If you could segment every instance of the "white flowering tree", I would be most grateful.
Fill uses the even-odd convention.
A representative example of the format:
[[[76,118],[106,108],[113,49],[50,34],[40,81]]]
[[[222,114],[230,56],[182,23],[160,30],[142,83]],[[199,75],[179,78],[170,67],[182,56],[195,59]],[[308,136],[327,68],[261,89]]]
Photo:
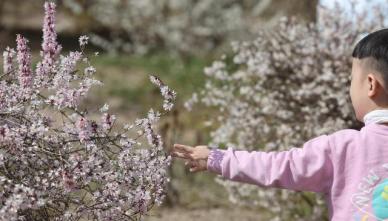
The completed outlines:
[[[234,33],[242,34],[245,29],[243,9],[243,2],[232,0],[219,1],[213,0],[201,0],[197,1],[187,0],[163,0],[159,1],[147,0],[140,1],[136,0],[112,1],[98,0],[91,2],[83,2],[72,0],[64,0],[63,3],[75,13],[84,16],[85,14],[102,28],[110,32],[110,39],[106,39],[100,35],[91,35],[91,41],[96,44],[109,51],[119,51],[141,53],[145,53],[156,48],[163,48],[174,52],[187,53],[191,53],[196,50],[207,50],[212,49],[217,46],[226,38]]]
[[[4,51],[3,72],[0,76],[0,220],[138,220],[155,205],[160,205],[165,197],[166,185],[169,181],[167,172],[171,159],[164,149],[161,137],[155,130],[154,126],[162,116],[172,109],[176,93],[155,76],[150,76],[151,82],[159,87],[164,100],[162,113],[151,109],[145,117],[136,119],[134,123],[121,126],[115,123],[117,118],[109,112],[107,104],[98,111],[88,110],[80,107],[90,88],[101,83],[92,77],[96,71],[90,62],[90,58],[83,52],[89,38],[85,36],[79,38],[80,50],[62,54],[55,29],[55,3],[45,3],[45,12],[41,58],[34,69],[31,63],[32,58],[27,39],[17,34],[17,49],[8,48]],[[146,138],[142,144],[142,138]]]
[[[380,6],[361,9],[357,5],[357,1],[348,1],[350,7],[346,11],[337,4],[335,8],[331,9],[319,6],[317,23],[306,24],[293,18],[284,18],[271,30],[261,30],[254,41],[232,43],[234,54],[230,57],[224,56],[204,70],[207,80],[203,89],[195,94],[184,104],[190,111],[197,102],[218,109],[218,115],[206,122],[212,127],[210,146],[229,146],[239,149],[270,151],[288,150],[292,146],[300,146],[313,137],[347,128],[357,128],[361,126],[355,119],[349,96],[352,51],[355,44],[363,34],[377,30],[386,25],[385,7]],[[216,180],[228,190],[231,201],[243,205],[263,208],[273,213],[273,220],[327,220],[327,211],[323,204],[322,196],[304,192],[296,192],[283,189],[261,188],[257,186],[228,181],[217,176]]]
[[[87,18],[94,22],[95,30],[103,29],[108,32],[110,36],[99,34],[91,35],[91,41],[110,52],[121,51],[132,53],[143,53],[160,49],[182,55],[208,53],[222,46],[231,39],[244,39],[250,36],[252,32],[256,31],[258,25],[262,25],[266,22],[258,22],[262,20],[266,21],[283,13],[306,15],[310,16],[301,16],[307,19],[311,19],[315,13],[316,0],[275,1],[269,0],[250,0],[246,1],[234,0],[160,0],[156,1],[150,0],[119,0],[107,1],[103,0],[87,1],[63,0],[63,4],[73,12],[83,18]],[[293,7],[296,5],[303,5],[303,7]],[[291,10],[281,10],[287,7]],[[307,8],[310,13],[305,13]]]

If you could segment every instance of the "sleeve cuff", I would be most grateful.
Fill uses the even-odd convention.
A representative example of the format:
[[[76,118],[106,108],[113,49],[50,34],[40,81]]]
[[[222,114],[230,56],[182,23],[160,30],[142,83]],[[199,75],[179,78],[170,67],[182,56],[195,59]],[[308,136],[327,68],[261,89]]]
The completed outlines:
[[[221,165],[222,160],[226,152],[225,150],[217,149],[215,148],[210,150],[207,162],[207,170],[218,174],[222,174],[222,170]]]

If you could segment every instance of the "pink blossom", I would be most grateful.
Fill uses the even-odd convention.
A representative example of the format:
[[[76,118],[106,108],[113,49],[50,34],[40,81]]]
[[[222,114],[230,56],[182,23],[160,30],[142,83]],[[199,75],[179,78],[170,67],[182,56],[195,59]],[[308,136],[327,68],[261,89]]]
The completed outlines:
[[[101,120],[102,122],[102,127],[104,131],[107,131],[111,129],[115,120],[115,116],[113,115],[108,114],[110,113],[104,113],[102,116]]]
[[[19,66],[18,71],[18,75],[19,83],[23,89],[29,88],[31,86],[32,80],[31,58],[30,50],[27,45],[28,40],[21,36],[22,35],[17,35],[17,59]]]
[[[57,35],[55,29],[55,16],[56,10],[55,12],[56,5],[52,2],[46,2],[44,6],[45,8],[45,14],[43,28],[43,38],[41,55],[44,59],[38,63],[36,72],[38,77],[40,81],[45,82],[45,77],[52,72],[54,67],[56,58],[59,54],[61,52],[62,46],[57,43]]]
[[[172,90],[167,86],[157,77],[153,75],[150,75],[150,80],[154,85],[158,86],[162,95],[164,99],[163,108],[164,110],[169,111],[172,109],[173,105],[173,101],[175,100],[176,96],[176,92],[173,90]]]
[[[71,175],[66,171],[62,171],[61,174],[62,175],[62,179],[63,187],[64,187],[66,191],[71,191],[75,190],[77,186],[75,181]]]
[[[42,47],[44,56],[45,55],[44,59],[47,59],[48,64],[49,63],[54,60],[52,59],[59,54],[62,48],[57,42],[57,35],[55,29],[55,15],[56,11],[55,10],[56,6],[55,3],[51,2],[46,2],[44,6],[45,8],[45,15],[43,29],[43,40]]]
[[[81,142],[84,143],[85,141],[90,139],[91,133],[91,128],[88,121],[83,117],[81,117],[77,122],[76,126],[78,130],[78,136]]]
[[[13,60],[16,53],[14,50],[14,49],[7,47],[5,51],[3,53],[3,74],[6,74],[11,72],[13,68]]]

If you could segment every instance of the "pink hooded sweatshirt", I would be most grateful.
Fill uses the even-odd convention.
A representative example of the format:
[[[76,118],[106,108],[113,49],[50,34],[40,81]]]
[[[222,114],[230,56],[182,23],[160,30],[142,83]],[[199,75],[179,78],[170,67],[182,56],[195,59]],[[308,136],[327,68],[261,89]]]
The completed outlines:
[[[380,123],[379,110],[368,113],[370,117],[365,121],[365,125],[360,131],[352,129],[344,129],[331,134],[318,136],[306,142],[301,148],[293,147],[286,151],[273,151],[269,152],[236,150],[230,147],[225,150],[213,148],[210,152],[207,163],[207,169],[218,174],[227,179],[235,181],[253,184],[262,187],[272,187],[303,191],[310,191],[324,194],[329,210],[330,221],[366,220],[370,221],[388,220],[388,126]],[[388,110],[385,110],[385,122],[388,121]]]

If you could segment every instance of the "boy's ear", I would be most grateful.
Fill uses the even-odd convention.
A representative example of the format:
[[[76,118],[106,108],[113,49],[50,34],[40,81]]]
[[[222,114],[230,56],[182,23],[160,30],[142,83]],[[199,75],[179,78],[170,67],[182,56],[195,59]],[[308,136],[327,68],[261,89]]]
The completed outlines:
[[[383,89],[382,88],[382,86],[379,80],[375,74],[370,73],[370,74],[367,75],[368,89],[368,96],[371,97],[375,96],[377,94],[377,90]]]

